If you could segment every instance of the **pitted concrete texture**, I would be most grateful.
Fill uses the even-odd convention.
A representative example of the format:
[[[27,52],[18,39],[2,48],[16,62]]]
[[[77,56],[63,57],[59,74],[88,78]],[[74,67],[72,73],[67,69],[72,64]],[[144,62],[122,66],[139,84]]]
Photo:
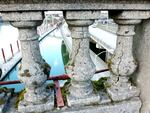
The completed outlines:
[[[32,4],[31,3],[35,4],[42,3],[100,3],[98,2],[107,3],[119,3],[117,2],[122,3],[126,3],[124,2],[131,3],[135,3],[133,2],[138,3],[148,3],[148,0],[91,0],[93,1],[89,0],[6,0],[8,1],[4,0],[1,0],[0,3],[3,4],[11,4],[18,3],[16,4],[23,3],[28,4],[28,3]]]
[[[107,95],[106,96],[105,92],[100,92],[101,100],[97,103],[89,105],[84,106],[79,105],[70,107],[65,106],[61,108],[57,109],[56,108],[54,109],[48,110],[48,111],[43,113],[139,113],[140,113],[139,111],[141,107],[141,102],[139,98],[140,97],[136,97],[129,100],[126,100],[121,102],[117,101],[119,102],[111,102]],[[15,97],[14,97],[10,100],[6,113],[27,113],[27,111],[25,112],[24,110],[20,112],[15,108],[15,104],[17,96]],[[41,112],[42,109],[43,111],[43,107],[37,108],[36,107],[35,105],[33,109],[32,108],[28,108],[28,113],[29,111],[32,112],[30,111],[37,113],[42,113],[44,112]],[[50,109],[52,107],[47,104],[46,106]],[[32,111],[35,109],[36,109],[36,111]]]
[[[71,95],[70,94],[67,98],[68,106],[73,106],[71,105],[75,106],[74,105],[80,106],[78,105],[84,105],[82,104],[87,105],[97,103],[100,101],[100,96],[95,94],[93,94],[87,97],[81,98],[77,98]]]
[[[112,102],[111,101],[111,100],[107,94],[106,92],[102,91],[101,91],[97,94],[98,95],[94,94],[89,97],[81,99],[73,97],[69,97],[69,99],[67,96],[68,101],[67,99],[68,106],[73,106],[71,105],[76,106],[91,105],[93,104],[93,105],[97,104],[101,105],[99,104],[104,104]]]
[[[35,12],[9,12],[1,13],[2,20],[5,21],[10,21],[10,22],[14,21],[12,22],[17,21],[27,21],[25,22],[29,21],[27,22],[32,21],[34,21],[43,20],[43,16],[42,12],[37,12],[39,11]]]
[[[141,102],[139,98],[137,97],[138,98],[134,98],[130,100],[116,103],[111,104],[99,105],[87,106],[81,107],[81,106],[79,107],[67,108],[63,111],[57,112],[55,113],[140,113],[139,110],[141,106]],[[51,112],[46,112],[49,113]]]
[[[28,113],[33,112],[38,113],[42,113],[46,111],[52,111],[50,110],[54,109],[54,92],[48,92],[52,94],[46,99],[48,100],[44,100],[46,101],[40,104],[34,104],[30,103],[30,105],[27,101],[27,104],[25,101],[21,101],[18,107],[18,111],[21,113]]]
[[[108,81],[108,85],[109,83],[111,87],[109,87],[107,88],[107,92],[112,100],[115,101],[120,101],[129,99],[134,97],[138,97],[140,94],[140,89],[134,86],[130,83],[129,83],[127,78],[126,81],[124,79],[120,79],[123,77],[118,77],[114,78],[114,74]]]
[[[99,11],[66,11],[65,17],[66,16],[65,18],[68,19],[72,20],[73,19],[82,19],[80,20],[84,19],[82,20],[93,19],[98,19],[101,14],[101,12]]]
[[[140,102],[139,98],[134,98],[134,99],[127,101],[115,103],[108,105],[99,105],[91,106],[87,106],[83,108],[73,108],[72,110],[61,112],[64,113],[139,113],[139,110],[141,106],[141,102]]]
[[[119,101],[131,98],[132,97],[139,96],[140,92],[141,91],[134,86],[129,85],[129,88],[126,84],[126,87],[120,87],[116,86],[118,87],[114,86],[112,87],[107,89],[108,92],[113,101]]]
[[[150,1],[148,0],[1,0],[0,3],[0,11],[27,11],[31,10],[33,11],[38,10],[36,11],[43,10],[106,10],[110,9],[110,10],[114,9],[121,10],[149,10],[150,8]]]

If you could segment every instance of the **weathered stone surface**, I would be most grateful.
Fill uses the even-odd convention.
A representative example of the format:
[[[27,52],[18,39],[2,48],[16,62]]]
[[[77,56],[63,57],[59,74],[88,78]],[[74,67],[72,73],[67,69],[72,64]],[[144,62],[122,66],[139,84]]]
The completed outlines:
[[[31,3],[30,4],[34,3],[32,4],[43,3],[100,3],[98,2],[107,3],[116,3],[118,2],[123,3],[127,3],[125,2],[130,3],[135,3],[133,2],[138,3],[149,3],[148,0],[91,0],[93,1],[89,0],[6,0],[8,1],[4,0],[1,0],[0,3],[3,4],[11,4],[18,3],[16,4],[22,3],[27,4]]]
[[[107,91],[110,97],[113,101],[120,101],[132,98],[133,97],[138,97],[140,94],[140,89],[135,87],[136,86],[131,85],[131,83],[129,83],[127,78],[119,77],[117,77],[117,80],[112,80],[115,78],[110,78],[110,79],[109,83],[111,87],[109,87],[108,86]]]
[[[111,103],[111,99],[110,98],[106,92],[100,91],[99,94],[100,95],[100,99],[99,104],[102,104]]]
[[[24,100],[19,103],[18,110],[19,111],[22,113],[31,113],[29,112],[41,113],[47,111],[52,111],[53,108],[54,110],[54,91],[50,91],[46,93],[52,94],[49,96],[49,97],[42,101],[44,102],[39,104],[40,103],[35,104],[37,103],[31,103],[24,101]]]
[[[82,20],[95,19],[93,20],[100,18],[98,17],[102,14],[101,13],[100,11],[66,11],[65,16],[66,19],[84,19]]]
[[[84,97],[85,98],[78,98],[74,96],[71,95],[67,96],[67,102],[68,106],[77,106],[90,105],[99,103],[100,99],[100,96],[97,94],[92,94],[92,95]]]
[[[39,46],[38,37],[36,33],[36,29],[21,29],[19,30],[20,34],[21,47],[22,53],[22,64],[19,71],[19,79],[25,83],[27,93],[25,93],[25,100],[30,102],[41,103],[39,102],[46,98],[47,98],[49,94],[45,92],[46,85],[45,87],[44,83],[46,82],[48,74],[47,76],[44,72],[44,67],[42,67],[44,64],[44,62],[41,56]],[[33,37],[30,37],[31,36]]]
[[[98,95],[94,95],[93,92],[93,87],[90,80],[93,76],[95,72],[95,66],[90,57],[89,48],[89,38],[88,27],[91,23],[92,25],[92,20],[75,20],[71,21],[69,20],[67,21],[69,25],[71,30],[72,40],[73,44],[72,45],[72,49],[71,58],[68,64],[67,71],[67,73],[72,75],[71,81],[71,85],[69,88],[69,94],[67,99],[69,106],[76,105],[76,104],[81,105],[83,105],[91,103],[97,103],[100,99]],[[84,23],[81,23],[82,22]]]
[[[76,107],[70,108],[65,111],[61,111],[61,113],[140,113],[139,111],[141,106],[141,102],[139,98],[133,98],[133,99],[126,101],[116,103],[110,104],[98,105],[92,106]]]
[[[35,12],[7,12],[3,13],[5,12],[1,13],[2,20],[5,21],[30,21],[39,20],[43,20],[44,17],[43,16],[42,12],[37,12],[39,11]]]
[[[117,38],[117,46],[113,56],[112,57],[110,65],[110,67],[112,71],[115,75],[127,76],[132,74],[135,70],[137,66],[136,62],[133,57],[132,52],[133,35],[135,34],[134,31],[134,25],[128,25],[130,24],[124,25],[120,25],[120,23],[118,27]],[[136,20],[139,22],[141,21]],[[117,22],[119,21],[118,19]]]
[[[93,105],[104,104],[111,103],[111,99],[109,97],[106,92],[100,91],[95,94],[91,95],[88,97],[81,98],[77,98],[73,96],[68,95],[70,96],[67,97],[68,101],[67,99],[68,106],[72,106],[70,105],[77,106],[83,106],[88,105],[86,106]]]
[[[150,95],[149,97],[150,93],[150,75],[149,77],[150,71],[150,19],[146,20],[144,20],[141,24],[137,26],[135,32],[136,30],[136,34],[134,38],[134,44],[133,42],[134,46],[133,45],[134,49],[133,51],[135,56],[138,60],[139,64],[139,68],[138,69],[135,73],[134,76],[136,77],[133,79],[136,79],[136,83],[140,89],[141,90],[140,97],[142,101],[142,104],[141,113],[150,113]]]
[[[40,24],[39,20],[34,20],[29,21],[30,20],[30,14],[29,12],[29,16],[27,19],[28,21],[25,20],[24,19],[19,21],[17,20],[14,21],[16,22],[11,22],[12,25],[19,28],[19,38],[21,46],[22,56],[22,61],[21,65],[19,69],[19,73],[18,77],[25,85],[25,89],[24,100],[20,102],[18,108],[19,112],[28,112],[37,111],[43,112],[47,110],[51,110],[54,106],[54,98],[50,98],[54,96],[53,93],[49,92],[47,92],[45,83],[49,74],[50,70],[50,66],[43,60],[41,54],[40,55],[39,40],[38,42],[39,35],[37,34],[36,27]],[[17,18],[22,19],[23,15],[18,15],[19,17]]]
[[[134,29],[136,24],[140,23],[142,21],[138,19],[128,19],[131,18],[131,14],[133,13],[133,15],[139,16],[139,13],[133,11],[129,12],[129,18],[125,16],[121,16],[124,15],[124,14],[127,15],[128,11],[123,11],[121,15],[119,12],[118,16],[113,17],[115,21],[118,25],[117,38],[117,44],[116,49],[109,63],[109,66],[113,76],[112,76],[108,82],[109,83],[111,87],[107,88],[107,92],[108,92],[113,101],[119,101],[131,98],[132,97],[140,96],[139,95],[140,91],[134,86],[132,86],[129,80],[129,76],[131,76],[135,71],[137,67],[137,64],[134,58],[132,53],[133,47],[133,37],[135,34]],[[142,13],[141,11],[140,15]],[[120,18],[121,17],[121,20]]]
[[[85,27],[92,24],[94,22],[90,20],[81,20],[83,19],[79,20],[81,21],[68,19],[67,22],[71,27],[70,28],[71,30],[76,31],[78,32],[72,32],[73,37],[76,38],[85,37],[87,37],[85,36],[89,37],[89,35],[87,32],[86,34],[87,28],[83,28]],[[77,30],[74,28],[72,28],[76,26],[78,26],[78,30]],[[83,35],[85,34],[86,36]],[[78,18],[80,18],[79,16]],[[82,31],[84,32],[81,32]]]
[[[3,0],[1,1],[0,2],[0,11],[27,11],[31,10],[33,11],[38,10],[36,11],[43,10],[78,10],[110,10],[114,9],[121,10],[150,10],[150,1],[148,0],[91,0],[71,0],[42,0],[33,2],[33,0],[32,1],[30,0]]]
[[[137,96],[136,98],[132,98],[132,99],[121,102],[111,103],[108,102],[108,105],[107,103],[107,99],[102,99],[101,101],[106,103],[100,103],[99,103],[87,106],[78,106],[68,107],[66,106],[58,110],[59,109],[50,110],[46,112],[43,113],[140,113],[139,111],[141,106],[141,102],[139,98]],[[6,113],[19,113],[14,107],[10,106],[10,110],[9,108],[7,112],[6,110]],[[11,105],[14,105],[15,100],[12,100],[11,103]],[[37,113],[41,113],[40,110],[42,109],[42,108],[38,111],[40,112],[35,112]],[[21,113],[23,113],[22,111]]]

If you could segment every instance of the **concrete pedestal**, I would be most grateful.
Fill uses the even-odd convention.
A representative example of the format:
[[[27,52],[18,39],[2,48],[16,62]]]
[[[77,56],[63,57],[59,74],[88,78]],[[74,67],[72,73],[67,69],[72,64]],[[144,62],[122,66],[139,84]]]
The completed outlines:
[[[24,100],[19,103],[18,110],[20,113],[28,113],[32,112],[37,113],[42,113],[46,111],[52,111],[53,108],[54,110],[54,91],[49,91],[48,93],[50,94],[48,98],[42,101],[44,102],[40,104],[39,103],[37,104],[27,102]]]

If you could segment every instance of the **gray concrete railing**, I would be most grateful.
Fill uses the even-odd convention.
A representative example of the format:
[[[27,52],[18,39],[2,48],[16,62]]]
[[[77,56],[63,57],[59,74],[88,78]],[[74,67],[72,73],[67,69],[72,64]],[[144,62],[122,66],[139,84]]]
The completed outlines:
[[[136,27],[138,24],[143,25],[146,23],[140,23],[143,21],[148,21],[150,18],[150,0],[96,0],[92,1],[86,0],[81,0],[77,1],[71,0],[70,1],[66,0],[47,1],[43,0],[37,1],[16,1],[8,0],[6,1],[0,1],[0,8],[2,19],[5,21],[10,21],[13,26],[19,28],[20,37],[19,38],[21,42],[23,54],[24,55],[19,77],[24,83],[27,90],[24,96],[24,100],[19,103],[18,110],[20,112],[37,112],[52,111],[54,107],[54,98],[53,96],[54,92],[52,91],[47,92],[44,85],[46,78],[46,74],[44,74],[43,70],[46,71],[49,67],[46,62],[43,62],[39,49],[39,43],[37,39],[36,27],[41,24],[41,22],[43,19],[43,12],[46,10],[62,10],[64,14],[64,17],[69,27],[71,32],[72,42],[72,53],[70,56],[70,61],[67,67],[67,73],[71,75],[71,85],[68,90],[70,94],[66,94],[66,105],[73,108],[66,108],[68,109],[60,112],[68,113],[72,112],[77,113],[82,113],[84,112],[89,113],[93,112],[98,113],[141,113],[149,113],[150,107],[149,97],[142,92],[140,94],[140,89],[134,85],[132,79],[131,81],[132,75],[137,71],[138,64],[133,55],[133,38],[141,36],[142,37],[149,37],[148,30],[142,26],[141,34],[137,36]],[[105,83],[106,87],[103,89],[99,87],[100,91],[94,92],[93,84],[91,82],[91,78],[93,77],[95,70],[95,66],[92,61],[89,52],[89,37],[90,39],[88,28],[99,15],[101,10],[109,10],[109,16],[118,24],[116,48],[115,49],[112,57],[108,63],[111,71],[111,76]],[[140,86],[142,86],[143,82],[139,81]],[[139,97],[140,96],[142,97],[142,102]],[[143,60],[138,63],[142,64]],[[145,42],[139,42],[143,44]],[[142,66],[148,66],[146,64]],[[140,88],[144,91],[142,87]],[[93,106],[95,104],[98,106]],[[148,73],[145,74],[148,76]],[[146,67],[147,69],[150,67]]]
[[[148,0],[91,0],[55,0],[42,0],[38,1],[30,0],[1,0],[0,3],[0,11],[33,11],[54,10],[52,11],[61,10],[94,10],[92,11],[97,10],[150,10],[150,1]]]

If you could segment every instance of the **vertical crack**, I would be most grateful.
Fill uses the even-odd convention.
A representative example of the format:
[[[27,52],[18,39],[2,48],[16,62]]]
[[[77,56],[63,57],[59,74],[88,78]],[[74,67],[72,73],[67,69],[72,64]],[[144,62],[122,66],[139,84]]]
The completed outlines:
[[[74,49],[76,50],[71,52],[75,52],[74,56],[73,54],[72,57],[69,63],[67,64],[70,65],[74,66],[75,59],[78,53],[79,53],[79,48],[80,50],[82,40],[80,41],[79,42],[78,46],[74,46],[78,48]]]
[[[123,49],[122,51],[123,47],[123,43],[121,44],[119,44],[121,48],[120,52],[121,50],[121,56],[119,58],[119,62],[117,66],[117,72],[120,76],[119,70],[120,72],[119,68],[121,63],[123,59],[122,60],[123,54]]]

